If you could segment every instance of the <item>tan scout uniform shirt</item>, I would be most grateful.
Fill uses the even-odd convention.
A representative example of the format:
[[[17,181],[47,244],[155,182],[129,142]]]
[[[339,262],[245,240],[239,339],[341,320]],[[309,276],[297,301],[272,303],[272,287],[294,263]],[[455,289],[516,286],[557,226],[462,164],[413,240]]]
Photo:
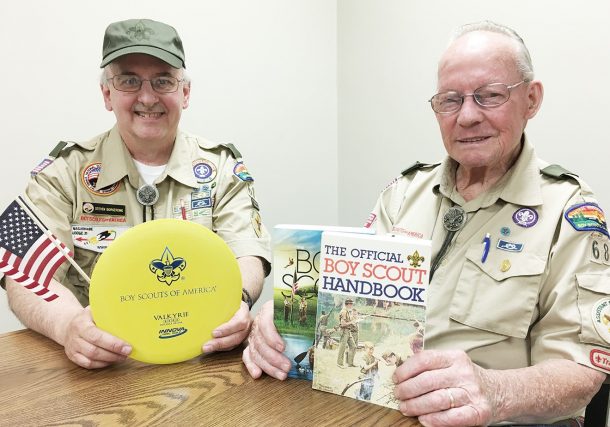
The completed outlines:
[[[605,308],[610,288],[610,271],[608,257],[609,240],[606,233],[592,231],[577,231],[563,215],[575,205],[596,202],[587,186],[573,179],[559,179],[544,175],[539,171],[548,165],[535,156],[534,148],[525,140],[521,155],[513,167],[494,187],[474,200],[467,202],[457,192],[454,180],[457,163],[449,158],[439,166],[424,167],[400,177],[383,191],[369,220],[376,225],[377,233],[399,232],[432,240],[433,259],[438,252],[447,233],[443,226],[443,215],[451,205],[460,205],[467,214],[466,224],[455,236],[429,287],[425,339],[425,347],[437,349],[462,349],[479,365],[485,368],[504,369],[526,367],[551,358],[568,359],[604,372],[610,372],[609,334],[602,335],[596,331],[593,310],[600,307]],[[525,206],[538,213],[538,220],[526,227],[518,225],[512,216]],[[491,244],[486,261],[482,262],[485,233],[491,234]]]
[[[143,206],[136,200],[136,190],[144,184],[116,128],[85,142],[64,149],[55,160],[32,178],[27,187],[26,194],[31,201],[30,205],[42,216],[42,220],[58,239],[74,250],[74,259],[89,276],[104,247],[87,244],[99,234],[113,237],[128,228],[143,222]],[[270,261],[269,235],[262,225],[252,185],[252,179],[242,162],[226,147],[179,130],[173,150],[165,170],[155,182],[160,197],[154,205],[154,218],[182,218],[184,213],[188,220],[199,223],[214,231],[230,246],[236,257],[258,256]],[[89,285],[67,262],[56,273],[54,278],[71,290],[83,305],[88,305]],[[147,207],[147,220],[151,220],[151,208]]]

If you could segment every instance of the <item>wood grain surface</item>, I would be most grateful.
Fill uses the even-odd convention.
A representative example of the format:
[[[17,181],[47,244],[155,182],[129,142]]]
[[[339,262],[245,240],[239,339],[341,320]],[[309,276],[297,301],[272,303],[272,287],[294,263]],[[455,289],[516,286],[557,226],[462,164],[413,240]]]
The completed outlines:
[[[0,426],[141,426],[154,425],[187,426],[349,426],[421,426],[416,420],[404,417],[397,411],[371,404],[311,389],[311,382],[292,379],[278,381],[266,376],[257,380],[251,379],[241,361],[241,349],[199,357],[186,362],[169,365],[148,365],[130,359],[122,364],[99,370],[86,370],[75,365],[67,359],[61,346],[29,329],[0,335]]]

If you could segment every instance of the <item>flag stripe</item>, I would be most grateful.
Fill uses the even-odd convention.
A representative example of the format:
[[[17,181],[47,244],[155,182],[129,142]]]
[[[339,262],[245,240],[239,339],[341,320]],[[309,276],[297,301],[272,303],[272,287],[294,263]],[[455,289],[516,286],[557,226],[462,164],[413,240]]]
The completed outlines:
[[[50,234],[38,218],[33,219],[34,212],[27,205],[21,197],[19,201],[13,201],[0,216],[0,223],[2,227],[0,231],[0,270],[8,276],[46,301],[51,301],[59,297],[53,292],[47,289],[55,272],[67,258],[72,256],[71,251],[54,237],[47,236]]]

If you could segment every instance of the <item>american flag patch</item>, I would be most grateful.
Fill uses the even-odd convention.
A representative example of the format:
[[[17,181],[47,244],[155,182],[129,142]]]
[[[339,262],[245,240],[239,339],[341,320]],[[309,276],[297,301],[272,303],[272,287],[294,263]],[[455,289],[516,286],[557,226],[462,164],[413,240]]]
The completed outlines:
[[[43,159],[30,173],[32,177],[34,177],[43,170],[49,165],[53,162],[53,159],[46,157],[48,158]]]

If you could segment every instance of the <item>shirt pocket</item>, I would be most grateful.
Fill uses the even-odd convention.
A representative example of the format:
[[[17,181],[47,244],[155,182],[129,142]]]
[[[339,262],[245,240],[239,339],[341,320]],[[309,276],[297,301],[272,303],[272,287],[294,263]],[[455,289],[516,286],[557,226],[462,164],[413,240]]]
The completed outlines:
[[[577,291],[577,304],[581,319],[582,330],[579,336],[581,343],[586,343],[600,345],[607,347],[609,343],[603,339],[596,330],[594,323],[594,317],[593,308],[598,306],[601,301],[609,298],[608,293],[609,289],[610,277],[599,273],[576,273]]]
[[[534,254],[523,252],[516,253],[500,251],[492,251],[484,264],[481,260],[484,244],[477,244],[468,249],[466,253],[466,260],[459,278],[450,308],[450,319],[471,327],[521,339],[526,337],[534,316],[534,312],[538,301],[538,292],[541,275],[545,271],[546,260]],[[501,272],[501,264],[506,261],[510,262],[510,268]]]

